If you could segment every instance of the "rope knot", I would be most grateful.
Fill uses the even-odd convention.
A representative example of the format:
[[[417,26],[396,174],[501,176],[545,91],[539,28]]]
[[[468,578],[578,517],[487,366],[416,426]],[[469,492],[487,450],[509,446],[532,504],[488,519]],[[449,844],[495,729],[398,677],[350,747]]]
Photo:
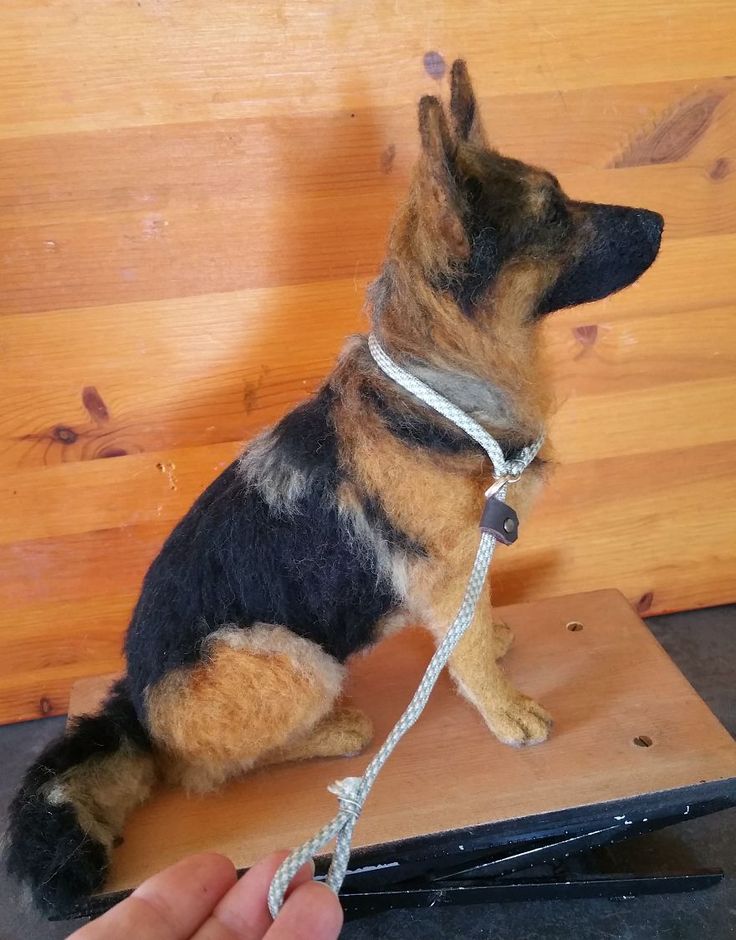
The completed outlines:
[[[362,777],[348,777],[334,782],[327,787],[328,791],[337,796],[342,810],[351,815],[357,819],[362,809],[362,802],[359,798],[359,788],[362,781]]]

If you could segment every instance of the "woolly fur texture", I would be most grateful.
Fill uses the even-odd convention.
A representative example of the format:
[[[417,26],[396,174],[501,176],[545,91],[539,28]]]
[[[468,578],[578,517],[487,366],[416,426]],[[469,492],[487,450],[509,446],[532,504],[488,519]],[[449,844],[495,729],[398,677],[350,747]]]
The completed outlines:
[[[492,469],[474,441],[384,377],[368,353],[365,337],[352,338],[321,390],[257,439],[207,489],[173,531],[147,573],[126,639],[127,673],[98,715],[80,719],[32,765],[10,810],[8,868],[30,886],[38,906],[47,911],[59,911],[103,885],[110,852],[130,810],[148,795],[156,775],[201,792],[261,763],[358,752],[372,734],[367,717],[339,701],[346,660],[408,622],[423,622],[439,639],[457,610],[477,547],[477,527]],[[449,120],[439,99],[425,96],[419,104],[420,151],[409,194],[392,227],[386,263],[368,295],[374,330],[388,353],[475,417],[511,454],[541,434],[552,402],[537,355],[537,323],[553,309],[597,299],[634,281],[656,257],[663,224],[656,212],[571,201],[550,173],[498,154],[486,141],[465,64],[453,65]],[[550,718],[541,707],[510,686],[496,660],[512,642],[508,627],[493,625],[490,596],[486,595],[449,665],[459,690],[478,708],[494,735],[515,746],[545,740]],[[540,484],[544,461],[538,458],[512,494],[518,512]]]

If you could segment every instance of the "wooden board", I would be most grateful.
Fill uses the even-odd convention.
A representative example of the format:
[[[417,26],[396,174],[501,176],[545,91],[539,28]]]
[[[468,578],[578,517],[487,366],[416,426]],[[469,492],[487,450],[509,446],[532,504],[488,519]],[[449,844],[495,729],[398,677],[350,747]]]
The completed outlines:
[[[736,444],[736,120],[736,6],[728,2],[601,0],[592,18],[585,2],[432,0],[420,6],[379,2],[341,5],[299,0],[260,5],[227,0],[111,2],[6,0],[0,27],[0,428],[0,722],[62,713],[75,679],[119,668],[121,640],[144,570],[177,518],[245,441],[319,385],[347,333],[366,327],[361,311],[364,286],[378,268],[392,211],[404,192],[417,149],[415,104],[421,94],[448,92],[447,67],[456,54],[468,58],[491,137],[500,149],[553,169],[573,196],[658,208],[668,219],[662,251],[654,268],[632,289],[598,304],[556,314],[544,328],[560,408],[551,432],[560,468],[514,552],[502,553],[494,579],[495,596],[505,604],[614,584],[649,614],[735,599],[736,516],[722,510],[734,503]]]
[[[515,630],[516,642],[506,661],[514,683],[546,704],[556,719],[554,734],[546,744],[519,751],[496,742],[475,710],[454,692],[446,675],[442,676],[419,723],[405,737],[379,777],[355,832],[354,849],[488,823],[540,814],[736,777],[736,744],[705,705],[619,592],[607,590],[503,608],[498,614]],[[418,630],[392,637],[352,664],[349,694],[375,721],[376,736],[369,752],[356,758],[320,760],[263,769],[209,797],[188,797],[178,790],[161,790],[129,820],[124,843],[114,854],[109,891],[126,889],[188,852],[211,849],[227,853],[239,867],[247,867],[268,851],[301,843],[335,814],[336,800],[324,788],[335,779],[360,774],[408,702],[433,650],[428,636]],[[77,682],[70,701],[73,715],[94,710],[111,677]],[[636,746],[635,737],[650,737],[651,747]],[[568,630],[569,622],[583,623],[582,630]]]

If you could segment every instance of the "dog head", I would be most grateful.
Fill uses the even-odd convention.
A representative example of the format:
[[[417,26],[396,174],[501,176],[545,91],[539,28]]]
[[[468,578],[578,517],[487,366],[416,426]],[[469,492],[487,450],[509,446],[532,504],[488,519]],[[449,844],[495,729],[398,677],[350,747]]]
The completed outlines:
[[[601,299],[633,283],[653,262],[658,252],[663,226],[662,216],[650,210],[583,202],[569,198],[550,172],[501,155],[487,143],[465,62],[458,60],[453,65],[449,122],[439,99],[427,95],[419,103],[419,126],[422,148],[409,199],[394,229],[391,254],[444,299],[454,305],[459,316],[476,319],[490,314],[503,303],[528,323],[558,309]]]

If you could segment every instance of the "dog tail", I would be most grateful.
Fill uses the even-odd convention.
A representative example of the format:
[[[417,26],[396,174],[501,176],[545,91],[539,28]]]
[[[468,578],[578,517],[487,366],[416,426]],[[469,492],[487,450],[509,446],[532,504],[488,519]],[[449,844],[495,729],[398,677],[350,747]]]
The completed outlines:
[[[126,679],[116,683],[98,714],[81,716],[72,723],[64,736],[51,743],[28,770],[18,793],[10,806],[5,855],[8,872],[29,887],[35,904],[46,914],[62,913],[102,887],[108,870],[111,850],[119,837],[126,817],[133,808],[148,797],[156,778],[156,767],[150,739],[138,719],[128,692]]]

